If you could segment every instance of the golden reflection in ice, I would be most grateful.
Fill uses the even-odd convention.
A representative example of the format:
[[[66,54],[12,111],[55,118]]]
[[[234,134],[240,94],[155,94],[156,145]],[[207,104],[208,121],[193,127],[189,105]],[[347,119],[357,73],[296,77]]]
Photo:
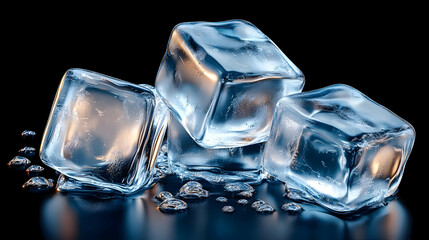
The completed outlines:
[[[100,161],[118,161],[128,159],[134,155],[137,149],[138,141],[144,116],[123,105],[128,105],[125,100],[116,98],[114,94],[88,89],[77,93],[76,100],[70,108],[69,116],[64,117],[69,120],[63,147],[63,154],[65,158],[73,162],[84,162],[85,165],[90,166]]]
[[[209,93],[214,92],[214,88],[216,87],[219,77],[215,72],[210,69],[204,64],[195,56],[202,55],[202,54],[195,53],[190,49],[188,45],[182,37],[177,30],[172,32],[171,41],[176,48],[184,53],[177,56],[181,61],[177,61],[177,69],[182,69],[181,74],[187,76],[183,76],[187,81],[196,82],[200,82],[202,78],[212,81],[209,83],[205,82],[204,89],[200,89]],[[189,74],[193,74],[188,76],[185,74]],[[176,52],[176,49],[171,50]],[[203,49],[199,51],[204,51]],[[201,85],[197,83],[196,85]]]
[[[399,167],[401,160],[401,150],[389,145],[387,145],[380,148],[375,155],[370,165],[370,169],[372,176],[383,179],[390,178],[394,177]]]

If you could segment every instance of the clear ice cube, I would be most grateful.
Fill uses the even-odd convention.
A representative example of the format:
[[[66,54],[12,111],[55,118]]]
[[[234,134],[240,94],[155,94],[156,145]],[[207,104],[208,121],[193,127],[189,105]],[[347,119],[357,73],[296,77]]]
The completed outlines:
[[[213,149],[206,149],[197,144],[189,135],[177,119],[172,115],[169,120],[167,133],[168,159],[172,170],[182,179],[204,179],[212,183],[221,183],[239,181],[243,181],[258,182],[262,180],[261,172],[262,162],[262,154],[265,143],[254,144],[249,146],[233,148]]]
[[[304,77],[302,73],[269,38],[251,23],[241,20],[233,20],[220,22],[191,22],[178,24],[172,31],[165,55],[159,68],[155,83],[158,93],[195,142],[206,148],[222,148],[239,147],[263,142],[267,140],[272,120],[275,104],[283,96],[301,91],[304,84]]]
[[[101,189],[106,189],[123,194],[129,194],[151,184],[154,162],[165,131],[168,115],[168,110],[158,97],[154,88],[148,85],[137,85],[101,74],[81,69],[70,69],[65,74],[58,89],[44,134],[41,146],[40,157],[44,163],[67,176],[81,183],[69,186],[83,186],[92,185]]]
[[[415,137],[414,127],[393,113],[350,86],[339,84],[312,91],[292,95],[281,99],[277,104],[270,136],[265,148],[263,164],[267,172],[285,183],[288,191],[287,196],[293,199],[311,201],[338,213],[349,213],[363,208],[380,206],[390,196],[395,193],[401,180],[407,159],[412,149]]]

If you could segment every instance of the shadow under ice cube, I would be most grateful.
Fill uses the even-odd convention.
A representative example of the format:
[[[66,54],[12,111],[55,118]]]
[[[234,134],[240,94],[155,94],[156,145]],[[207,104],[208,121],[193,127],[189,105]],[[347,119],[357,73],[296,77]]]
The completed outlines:
[[[241,20],[232,20],[221,22],[191,22],[179,24],[172,30],[166,52],[160,66],[156,80],[156,88],[160,96],[194,141],[204,148],[221,148],[240,147],[267,141],[275,105],[280,98],[289,94],[300,92],[304,85],[304,77],[302,73],[269,38],[251,23]]]
[[[42,141],[40,155],[44,163],[74,180],[74,185],[91,186],[97,188],[122,194],[130,194],[153,183],[152,172],[156,156],[165,131],[167,120],[167,109],[157,96],[154,88],[148,85],[137,85],[97,73],[81,69],[71,69],[65,73],[56,95]]]
[[[415,130],[411,125],[387,109],[373,101],[352,87],[345,85],[333,85],[328,87],[308,92],[291,95],[280,100],[277,104],[270,136],[264,153],[263,166],[268,173],[286,183],[288,197],[298,200],[311,201],[338,213],[349,213],[364,208],[370,208],[382,205],[386,199],[396,192],[415,139]]]

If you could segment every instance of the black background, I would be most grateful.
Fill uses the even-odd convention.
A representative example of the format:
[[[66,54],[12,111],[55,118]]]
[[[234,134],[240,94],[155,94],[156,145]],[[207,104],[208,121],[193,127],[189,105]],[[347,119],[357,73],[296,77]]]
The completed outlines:
[[[427,64],[423,47],[423,35],[427,29],[420,11],[422,6],[389,4],[376,6],[372,4],[320,5],[303,4],[296,6],[286,2],[281,5],[253,1],[234,6],[218,3],[203,3],[188,5],[177,2],[171,5],[167,3],[143,4],[134,6],[96,5],[73,3],[64,6],[24,5],[6,6],[2,9],[1,88],[3,135],[1,173],[3,190],[1,196],[6,202],[2,208],[2,216],[8,223],[5,230],[17,231],[27,237],[33,230],[38,237],[37,227],[23,228],[15,226],[38,220],[38,198],[22,193],[20,181],[4,166],[23,145],[18,135],[25,129],[35,130],[40,138],[46,123],[55,93],[62,76],[68,68],[85,68],[131,82],[153,84],[172,28],[178,23],[186,21],[218,21],[232,19],[244,19],[253,23],[275,42],[278,46],[302,71],[306,78],[304,92],[337,83],[345,83],[358,89],[377,102],[385,106],[412,124],[417,131],[417,138],[400,186],[399,198],[411,215],[413,237],[421,228],[421,216],[425,217],[427,212],[423,195],[426,191],[425,150],[425,111],[427,104],[425,97],[426,77],[422,73]]]

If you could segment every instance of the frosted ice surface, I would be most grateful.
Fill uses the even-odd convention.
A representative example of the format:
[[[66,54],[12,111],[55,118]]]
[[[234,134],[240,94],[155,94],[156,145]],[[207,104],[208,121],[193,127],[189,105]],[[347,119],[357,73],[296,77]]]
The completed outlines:
[[[405,165],[412,148],[415,137],[415,131],[411,125],[387,109],[367,97],[357,90],[349,86],[339,84],[316,90],[292,95],[281,99],[277,104],[270,136],[265,149],[263,164],[268,173],[286,183],[288,198],[315,202],[333,211],[341,213],[348,213],[366,207],[373,207],[381,205],[385,199],[395,193],[401,180]]]
[[[165,131],[167,120],[167,109],[159,99],[154,88],[148,85],[137,85],[101,74],[81,69],[71,69],[65,73],[56,95],[44,134],[41,146],[40,157],[44,163],[67,176],[81,182],[81,186],[89,184],[102,189],[110,189],[123,194],[129,194],[143,187],[149,186],[152,182],[153,165]]]
[[[304,77],[302,73],[269,38],[251,23],[241,20],[233,20],[220,22],[191,22],[178,24],[172,31],[165,55],[161,63],[156,79],[156,88],[160,96],[191,137],[200,145],[207,148],[226,148],[237,147],[264,142],[268,137],[275,105],[280,98],[289,94],[300,92],[304,84]]]

